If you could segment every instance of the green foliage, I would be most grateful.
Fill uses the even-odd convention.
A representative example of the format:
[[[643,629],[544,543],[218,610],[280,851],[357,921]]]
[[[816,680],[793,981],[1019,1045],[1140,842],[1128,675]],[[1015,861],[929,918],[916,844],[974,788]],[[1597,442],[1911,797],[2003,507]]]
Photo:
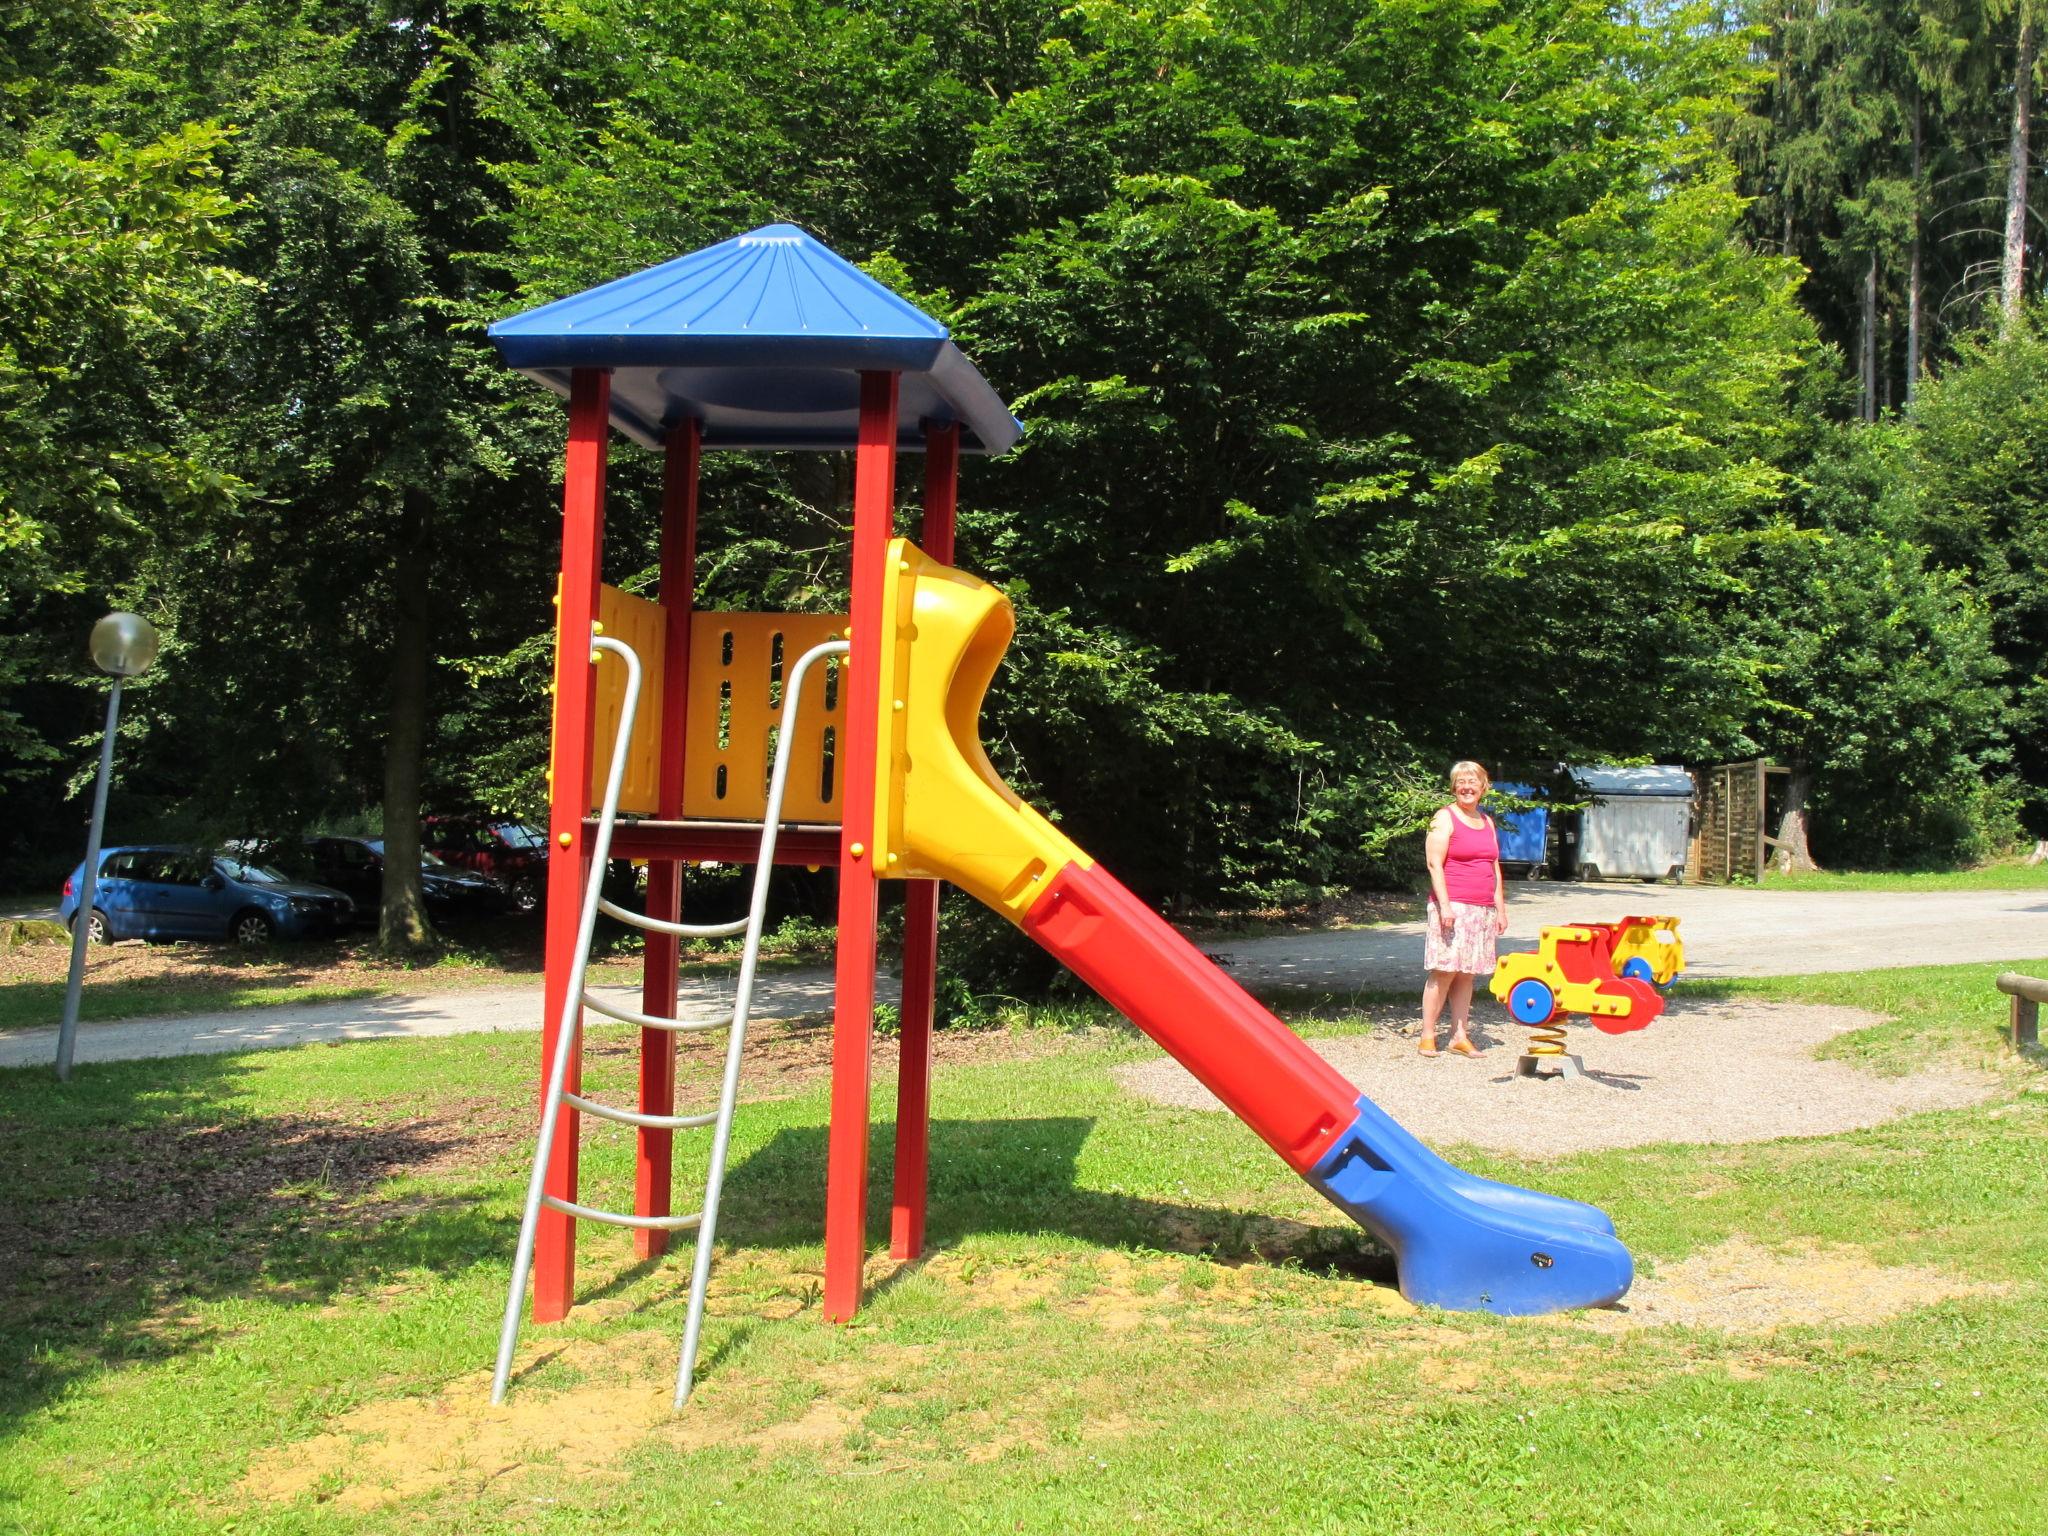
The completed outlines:
[[[172,530],[231,505],[240,484],[204,459],[180,417],[166,375],[180,363],[208,306],[229,300],[236,285],[219,263],[233,206],[220,188],[216,162],[229,136],[218,126],[188,124],[145,142],[102,133],[85,153],[49,144],[18,143],[0,165],[0,308],[9,318],[0,335],[0,684],[7,691],[80,653],[92,609],[116,596]],[[0,748],[18,760],[48,758],[48,747],[14,710],[0,709]],[[38,641],[42,626],[63,629],[62,642]]]
[[[1785,53],[1690,9],[1626,15],[1587,0],[1233,0],[1162,4],[611,0],[198,0],[166,14],[123,0],[0,11],[0,223],[25,249],[0,278],[19,331],[0,341],[0,435],[10,450],[0,680],[46,672],[99,602],[118,595],[166,622],[166,656],[132,716],[126,814],[202,830],[275,830],[378,808],[387,829],[409,826],[420,804],[533,812],[542,800],[561,409],[494,361],[482,324],[774,218],[799,222],[945,322],[1030,428],[1019,453],[965,470],[959,560],[1005,587],[1020,623],[984,724],[997,765],[1113,869],[1156,898],[1264,900],[1411,874],[1418,823],[1449,760],[1720,759],[1766,743],[1826,766],[1821,800],[1898,855],[1984,836],[2004,800],[2000,689],[1981,646],[1987,620],[2014,683],[2036,691],[2020,514],[1997,483],[1976,488],[1984,534],[1936,533],[1913,482],[1938,460],[1886,434],[1851,452],[1813,423],[1838,405],[1793,259],[1745,243],[1756,164],[1744,109]],[[697,590],[711,608],[842,609],[851,470],[843,458],[779,454],[706,465]],[[1886,55],[1808,112],[1855,141],[1799,184],[1843,252],[1899,237],[1897,196],[1824,182],[1892,129],[1868,81],[1902,79]],[[12,762],[76,741],[40,773],[27,822],[47,826],[92,725],[70,687],[0,720]],[[655,560],[656,466],[622,445],[611,463],[607,579],[644,588]],[[998,928],[961,937],[995,987],[1031,983],[1036,958]],[[1924,35],[1909,60],[1916,90],[1967,94],[1977,66]]]
[[[1943,565],[1969,580],[1990,607],[1997,650],[2009,670],[2013,688],[2012,734],[2015,765],[2028,787],[2028,827],[2037,837],[2048,833],[2048,805],[2041,793],[2048,780],[2048,595],[2041,576],[2048,567],[2048,343],[2036,314],[1998,339],[1979,336],[1963,343],[1951,368],[1923,391],[1909,420],[1915,531]]]
[[[1985,776],[2002,763],[2003,666],[1993,652],[1988,608],[1957,575],[1926,569],[1918,549],[1874,533],[1779,530],[1760,539],[1749,567],[1749,600],[1741,609],[1740,631],[1755,651],[1766,698],[1756,737],[1765,752],[1816,775],[1817,855],[1872,866],[1922,859],[1976,860],[1992,850],[1983,845],[1998,817],[1984,799]]]

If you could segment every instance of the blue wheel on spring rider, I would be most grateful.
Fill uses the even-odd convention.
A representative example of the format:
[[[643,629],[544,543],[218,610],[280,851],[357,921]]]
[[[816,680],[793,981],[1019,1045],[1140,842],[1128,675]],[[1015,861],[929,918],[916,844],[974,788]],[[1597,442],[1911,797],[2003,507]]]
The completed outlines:
[[[1628,959],[1622,967],[1621,975],[1626,978],[1636,979],[1652,985],[1657,985],[1653,967],[1648,960],[1640,956],[1635,956]]]
[[[1514,984],[1507,998],[1508,1009],[1517,1022],[1526,1025],[1538,1025],[1548,1022],[1555,1010],[1555,996],[1551,988],[1543,982],[1535,979],[1525,979]]]

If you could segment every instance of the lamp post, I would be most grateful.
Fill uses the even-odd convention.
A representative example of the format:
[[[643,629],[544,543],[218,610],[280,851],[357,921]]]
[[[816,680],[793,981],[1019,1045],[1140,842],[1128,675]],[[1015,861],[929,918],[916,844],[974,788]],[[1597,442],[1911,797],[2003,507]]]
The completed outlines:
[[[72,951],[56,1057],[56,1077],[63,1082],[70,1077],[84,974],[85,959],[91,931],[95,889],[123,679],[140,676],[154,663],[160,642],[155,628],[138,615],[115,611],[98,622],[93,628],[89,648],[94,661],[112,679],[85,860],[82,869],[78,904],[73,916]]]

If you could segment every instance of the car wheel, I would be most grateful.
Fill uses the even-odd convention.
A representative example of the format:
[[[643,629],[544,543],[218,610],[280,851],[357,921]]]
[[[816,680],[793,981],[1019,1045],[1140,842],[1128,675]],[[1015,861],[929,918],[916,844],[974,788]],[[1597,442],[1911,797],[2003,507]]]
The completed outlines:
[[[248,947],[270,943],[276,936],[275,926],[269,917],[260,912],[251,910],[237,914],[230,926],[231,936],[236,943]]]
[[[537,910],[540,904],[540,892],[538,884],[534,879],[527,877],[515,881],[509,889],[509,899],[512,910],[519,915],[527,915]]]
[[[91,945],[103,945],[112,942],[110,926],[105,912],[95,907],[90,914],[87,927],[87,942]],[[70,922],[71,931],[76,932],[77,916],[75,912]]]

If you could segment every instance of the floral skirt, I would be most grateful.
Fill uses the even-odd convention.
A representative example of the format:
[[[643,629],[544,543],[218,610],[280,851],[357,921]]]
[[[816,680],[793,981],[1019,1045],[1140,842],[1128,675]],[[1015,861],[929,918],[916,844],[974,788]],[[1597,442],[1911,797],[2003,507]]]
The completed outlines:
[[[1451,933],[1446,937],[1435,900],[1428,901],[1426,920],[1425,970],[1432,971],[1484,974],[1492,972],[1496,966],[1495,910],[1493,906],[1452,902],[1451,907],[1453,924]]]

